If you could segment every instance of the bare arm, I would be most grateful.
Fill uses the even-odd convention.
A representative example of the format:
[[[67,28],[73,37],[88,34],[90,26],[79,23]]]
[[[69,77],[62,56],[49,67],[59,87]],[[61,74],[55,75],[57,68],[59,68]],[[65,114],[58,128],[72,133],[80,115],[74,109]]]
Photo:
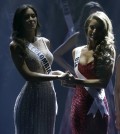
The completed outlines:
[[[111,67],[108,68],[110,69],[106,69],[106,74],[104,78],[96,79],[81,79],[72,77],[72,78],[67,81],[70,83],[79,84],[83,86],[90,87],[96,87],[105,88],[106,87],[113,72],[115,62],[114,61]],[[73,59],[74,61],[75,56],[75,52],[77,49],[76,47],[75,49],[73,49],[72,53]],[[113,56],[115,60],[116,53],[115,55],[115,50],[113,50]]]
[[[53,70],[51,74],[56,75],[64,75],[65,73],[59,70],[55,70],[54,72]],[[42,37],[47,46],[47,47],[50,51],[50,45],[51,47],[50,43],[51,42],[47,39],[43,37]]]
[[[18,70],[25,79],[29,81],[47,81],[56,79],[60,79],[58,78],[62,76],[61,75],[57,76],[59,75],[50,75],[36,72],[32,72],[28,67],[23,57],[20,56],[17,50],[17,46],[16,44],[12,42],[10,45],[10,49],[12,58],[14,63]]]
[[[67,53],[71,48],[77,44],[77,40],[79,33],[80,32],[76,32],[75,34],[70,37],[61,45],[53,52],[55,60],[60,66],[66,70],[68,70],[72,73],[74,73],[73,68],[72,66],[68,64],[68,63],[63,57],[63,55]]]

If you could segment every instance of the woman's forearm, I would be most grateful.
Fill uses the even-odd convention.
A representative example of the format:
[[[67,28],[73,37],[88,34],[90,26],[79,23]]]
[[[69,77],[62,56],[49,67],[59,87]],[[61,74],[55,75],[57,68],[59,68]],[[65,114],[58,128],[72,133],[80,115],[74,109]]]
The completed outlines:
[[[107,84],[103,81],[99,79],[88,79],[84,80],[84,79],[75,78],[75,83],[78,84],[83,85],[81,86],[92,87],[98,87],[105,88]]]

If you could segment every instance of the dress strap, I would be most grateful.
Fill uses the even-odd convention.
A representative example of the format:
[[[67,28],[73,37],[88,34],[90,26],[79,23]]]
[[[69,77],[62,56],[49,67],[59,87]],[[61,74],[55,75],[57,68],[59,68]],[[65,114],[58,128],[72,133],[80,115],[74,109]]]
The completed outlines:
[[[74,68],[76,68],[79,62],[79,58],[82,50],[85,46],[80,46],[82,47],[77,47],[75,50],[74,65]]]

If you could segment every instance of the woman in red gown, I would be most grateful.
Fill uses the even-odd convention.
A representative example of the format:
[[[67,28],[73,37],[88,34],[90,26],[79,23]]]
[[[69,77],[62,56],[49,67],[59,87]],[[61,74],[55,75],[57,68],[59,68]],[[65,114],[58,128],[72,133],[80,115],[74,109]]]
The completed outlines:
[[[85,45],[75,48],[72,53],[74,62],[74,67],[76,75],[79,78],[75,78],[72,76],[64,81],[63,80],[63,85],[70,86],[76,86],[75,91],[75,93],[73,97],[71,108],[71,122],[72,134],[107,134],[107,130],[109,118],[109,110],[105,93],[104,89],[105,89],[113,72],[115,61],[115,57],[116,55],[114,47],[114,37],[113,33],[112,24],[110,20],[106,14],[100,11],[97,11],[89,16],[86,21],[85,24],[85,29],[87,40],[87,45]]]

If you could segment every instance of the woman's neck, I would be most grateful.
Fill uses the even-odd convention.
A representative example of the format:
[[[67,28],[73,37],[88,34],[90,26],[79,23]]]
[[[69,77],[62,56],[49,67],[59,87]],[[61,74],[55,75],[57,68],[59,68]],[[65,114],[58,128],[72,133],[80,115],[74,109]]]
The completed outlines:
[[[33,43],[35,40],[35,33],[26,33],[24,37],[25,37],[25,41],[26,40],[29,42]]]
[[[96,47],[96,42],[94,41],[88,41],[87,45],[89,50],[94,50]]]
[[[96,46],[97,46],[102,42],[98,41],[92,40],[90,41],[88,41],[87,44],[89,50],[93,50],[93,52],[96,48]]]

